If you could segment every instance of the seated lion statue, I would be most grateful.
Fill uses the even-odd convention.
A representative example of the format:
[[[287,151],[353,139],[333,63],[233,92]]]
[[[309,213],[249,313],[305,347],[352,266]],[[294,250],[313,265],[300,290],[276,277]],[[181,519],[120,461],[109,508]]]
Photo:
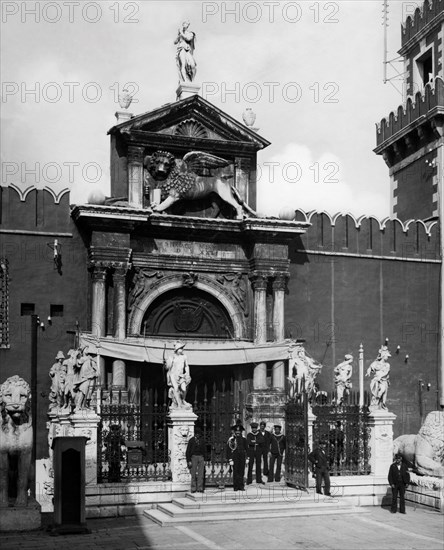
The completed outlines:
[[[9,503],[9,474],[13,464],[17,464],[17,481],[15,506],[26,507],[27,503],[28,482],[31,462],[33,438],[32,421],[30,412],[31,398],[31,393],[29,384],[19,376],[15,375],[7,379],[0,387],[0,402],[1,418],[0,441],[0,507],[7,507]],[[10,491],[14,494],[14,487]]]
[[[444,477],[444,411],[433,411],[428,414],[425,421],[417,435],[403,435],[394,440],[394,453],[400,453],[407,462],[411,464],[418,473],[422,475],[440,477]]]

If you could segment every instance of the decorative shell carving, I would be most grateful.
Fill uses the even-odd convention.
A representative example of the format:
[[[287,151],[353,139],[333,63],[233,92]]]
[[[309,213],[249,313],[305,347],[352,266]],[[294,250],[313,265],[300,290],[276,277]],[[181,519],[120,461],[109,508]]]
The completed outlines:
[[[199,138],[208,138],[208,133],[204,126],[198,122],[193,119],[188,119],[183,121],[177,126],[175,131],[175,135],[180,135],[188,137]]]

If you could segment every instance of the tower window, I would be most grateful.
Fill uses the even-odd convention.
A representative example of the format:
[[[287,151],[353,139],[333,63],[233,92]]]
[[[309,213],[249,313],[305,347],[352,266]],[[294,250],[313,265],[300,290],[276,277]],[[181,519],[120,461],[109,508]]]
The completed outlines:
[[[428,50],[418,58],[416,60],[416,65],[418,73],[418,81],[422,83],[424,86],[432,79],[434,75],[433,70],[433,51],[431,47],[429,50]]]
[[[21,316],[29,316],[34,314],[35,310],[35,304],[31,303],[22,303],[21,306]]]
[[[53,317],[63,317],[64,313],[64,305],[52,304],[50,306],[50,316]]]

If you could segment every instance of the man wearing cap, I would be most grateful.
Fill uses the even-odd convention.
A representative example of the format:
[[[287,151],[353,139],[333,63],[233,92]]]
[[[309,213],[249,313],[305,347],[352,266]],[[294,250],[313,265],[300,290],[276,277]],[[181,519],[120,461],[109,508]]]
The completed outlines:
[[[399,492],[400,503],[399,512],[405,515],[405,499],[404,497],[406,488],[410,481],[410,476],[406,466],[403,462],[401,454],[396,454],[394,463],[391,464],[388,475],[388,481],[392,490],[392,494],[391,513],[397,513],[397,497]]]
[[[271,436],[270,449],[271,454],[270,457],[270,464],[268,476],[268,482],[272,482],[274,481],[279,482],[281,477],[281,470],[283,457],[286,447],[286,440],[285,436],[281,432],[281,426],[277,424],[274,427],[274,432]],[[274,467],[276,461],[276,471],[274,474]]]
[[[266,484],[262,481],[261,466],[262,449],[264,444],[264,438],[258,429],[259,426],[257,422],[252,422],[250,425],[251,429],[251,433],[247,434],[248,454],[249,460],[247,478],[247,484],[251,484],[252,480],[253,464],[256,463],[256,484]]]
[[[268,477],[269,472],[268,461],[268,454],[270,451],[271,438],[271,434],[266,428],[266,422],[261,420],[260,425],[260,433],[263,437],[263,441],[261,445],[262,460],[263,466],[262,470],[264,477]]]
[[[186,356],[183,352],[185,344],[181,342],[176,342],[174,348],[174,354],[168,358],[165,364],[165,367],[167,371],[167,383],[170,389],[168,395],[172,402],[172,408],[176,408],[191,409],[193,406],[185,401],[188,386],[191,381],[190,371]]]
[[[316,493],[322,494],[321,487],[323,479],[324,482],[324,494],[327,496],[331,496],[330,491],[329,461],[326,451],[327,446],[325,441],[321,441],[319,445],[315,447],[313,451],[308,455],[308,459],[312,462],[316,481]]]
[[[244,430],[243,426],[239,423],[237,423],[231,428],[232,434],[227,442],[227,457],[230,465],[233,469],[233,487],[234,491],[245,491],[244,482],[244,478],[245,466],[248,462],[247,453],[248,447],[246,438],[241,434]]]
[[[187,444],[186,455],[187,464],[191,475],[191,493],[199,492],[203,493],[204,491],[205,452],[205,444],[201,427],[196,426],[194,430],[194,437],[191,437]]]

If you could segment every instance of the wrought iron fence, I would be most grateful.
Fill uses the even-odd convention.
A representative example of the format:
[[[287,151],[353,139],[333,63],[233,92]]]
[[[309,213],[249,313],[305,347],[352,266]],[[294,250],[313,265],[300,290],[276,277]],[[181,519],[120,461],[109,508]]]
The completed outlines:
[[[98,436],[98,483],[140,481],[166,481],[171,479],[170,458],[168,447],[168,432],[167,421],[168,409],[167,400],[159,401],[157,391],[149,390],[144,392],[142,406],[126,403],[102,404],[100,412],[101,420]]]
[[[194,412],[198,417],[197,423],[202,429],[206,445],[205,468],[205,485],[221,487],[232,483],[232,472],[227,460],[226,451],[227,442],[231,433],[230,429],[237,419],[242,419],[243,405],[243,395],[241,391],[235,392],[233,379],[227,383],[223,380],[219,389],[214,383],[211,389],[205,383],[201,389],[196,386],[193,407]]]
[[[303,391],[299,396],[289,400],[286,406],[286,441],[285,464],[285,480],[289,485],[304,489],[308,488],[308,395]]]
[[[370,475],[370,451],[369,442],[370,438],[369,417],[369,408],[368,395],[365,396],[364,406],[359,406],[359,398],[357,393],[351,393],[342,405],[337,405],[327,396],[324,403],[314,405],[312,410],[316,418],[313,424],[313,444],[316,445],[322,441],[326,443],[330,466],[330,474],[334,476],[355,475]]]

